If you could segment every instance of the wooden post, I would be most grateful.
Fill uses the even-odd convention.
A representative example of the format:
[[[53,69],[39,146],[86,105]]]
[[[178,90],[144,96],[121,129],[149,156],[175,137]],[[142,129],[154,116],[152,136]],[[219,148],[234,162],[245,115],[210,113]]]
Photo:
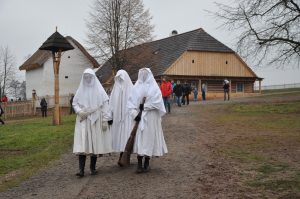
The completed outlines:
[[[32,91],[32,103],[33,115],[36,115],[36,91],[34,88]]]
[[[231,93],[232,95],[231,90],[232,92],[231,83],[233,81],[229,80],[229,100],[232,96],[231,97]]]
[[[55,103],[53,113],[53,125],[60,125],[61,123],[61,116],[59,102],[59,68],[61,57],[61,53],[60,51],[56,53],[54,52],[52,52],[53,61],[54,77],[54,93]]]
[[[202,86],[201,79],[199,79],[198,88],[197,87],[198,91],[198,99],[199,101],[199,96],[200,96],[199,93],[199,89],[201,94],[202,93]],[[202,97],[200,97],[201,98],[202,100]],[[201,95],[201,96],[202,96],[203,95]]]

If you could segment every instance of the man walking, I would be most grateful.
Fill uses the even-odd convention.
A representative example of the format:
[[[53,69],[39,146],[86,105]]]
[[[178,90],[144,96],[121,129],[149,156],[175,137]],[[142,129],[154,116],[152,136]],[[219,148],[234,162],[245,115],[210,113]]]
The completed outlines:
[[[191,88],[190,83],[189,85],[186,81],[183,87],[183,97],[182,101],[184,106],[186,102],[187,105],[189,105],[189,95],[191,92]]]
[[[174,88],[173,92],[175,93],[177,104],[180,108],[182,103],[183,88],[179,80],[178,79],[177,83]]]
[[[172,86],[170,82],[166,80],[166,77],[163,77],[162,80],[162,84],[161,82],[160,89],[162,94],[163,100],[165,107],[166,111],[167,109],[169,114],[170,112],[170,99],[172,91]]]
[[[42,98],[42,99],[40,103],[42,115],[42,117],[47,117],[47,103],[45,99],[46,98]]]
[[[226,94],[227,96],[228,101],[230,98],[229,89],[230,87],[229,82],[226,78],[223,83],[224,95],[224,102],[226,99]]]

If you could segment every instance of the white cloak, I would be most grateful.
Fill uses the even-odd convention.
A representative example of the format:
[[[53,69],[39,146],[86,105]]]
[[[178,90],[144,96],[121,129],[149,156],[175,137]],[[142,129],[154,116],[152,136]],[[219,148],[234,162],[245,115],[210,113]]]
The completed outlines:
[[[115,77],[115,83],[111,93],[109,103],[112,114],[113,122],[112,127],[111,125],[112,143],[114,152],[123,152],[132,129],[133,120],[130,114],[129,115],[129,110],[127,106],[128,97],[132,90],[133,86],[132,82],[127,72],[123,70],[119,70]]]
[[[73,107],[76,113],[78,114],[82,111],[91,110],[97,110],[90,114],[89,114],[87,118],[83,120],[79,115],[77,115],[75,126],[74,138],[73,153],[80,154],[103,154],[112,152],[112,137],[109,128],[103,128],[104,126],[108,126],[106,121],[110,120],[110,114],[108,102],[108,97],[104,90],[102,86],[96,77],[94,71],[90,69],[86,69],[83,74],[89,74],[93,76],[92,81],[88,83],[85,82],[83,77],[73,100]]]
[[[148,68],[143,68],[139,70],[138,79],[133,88],[133,91],[130,96],[128,102],[128,107],[133,118],[135,118],[139,111],[139,106],[145,96],[146,100],[144,105],[144,109],[138,128],[134,145],[134,149],[133,152],[139,155],[154,156],[162,156],[168,152],[163,133],[161,122],[161,118],[166,112],[163,101],[161,92],[156,82],[150,69]]]

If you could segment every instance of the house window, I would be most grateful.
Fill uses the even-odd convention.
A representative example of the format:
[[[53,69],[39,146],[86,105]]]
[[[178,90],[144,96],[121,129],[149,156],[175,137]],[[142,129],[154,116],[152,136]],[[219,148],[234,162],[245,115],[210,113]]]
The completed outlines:
[[[224,62],[227,64],[228,64],[228,61]]]
[[[192,60],[192,63],[194,63],[194,60]]]
[[[244,92],[244,84],[242,83],[237,83],[236,90],[236,92]]]
[[[65,79],[68,79],[68,76],[65,76]]]

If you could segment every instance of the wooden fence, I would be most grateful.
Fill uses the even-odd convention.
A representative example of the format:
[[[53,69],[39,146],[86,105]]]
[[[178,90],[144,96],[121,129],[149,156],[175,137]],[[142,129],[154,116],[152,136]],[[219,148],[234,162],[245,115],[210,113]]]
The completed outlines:
[[[4,115],[2,116],[4,119],[11,118],[39,115],[40,111],[40,102],[42,98],[43,97],[37,97],[36,101],[31,100],[25,101],[19,101],[3,103],[1,105],[4,111]],[[64,96],[60,96],[60,107],[64,108],[65,109],[70,106],[70,100],[71,96],[70,95],[66,95]],[[45,96],[46,102],[47,100],[48,108],[49,110],[53,108],[54,106],[54,96]]]
[[[22,101],[18,102],[12,102],[2,103],[2,105],[1,105],[4,111],[4,115],[1,117],[7,118],[22,117],[26,116],[30,116],[34,115],[33,101]]]

